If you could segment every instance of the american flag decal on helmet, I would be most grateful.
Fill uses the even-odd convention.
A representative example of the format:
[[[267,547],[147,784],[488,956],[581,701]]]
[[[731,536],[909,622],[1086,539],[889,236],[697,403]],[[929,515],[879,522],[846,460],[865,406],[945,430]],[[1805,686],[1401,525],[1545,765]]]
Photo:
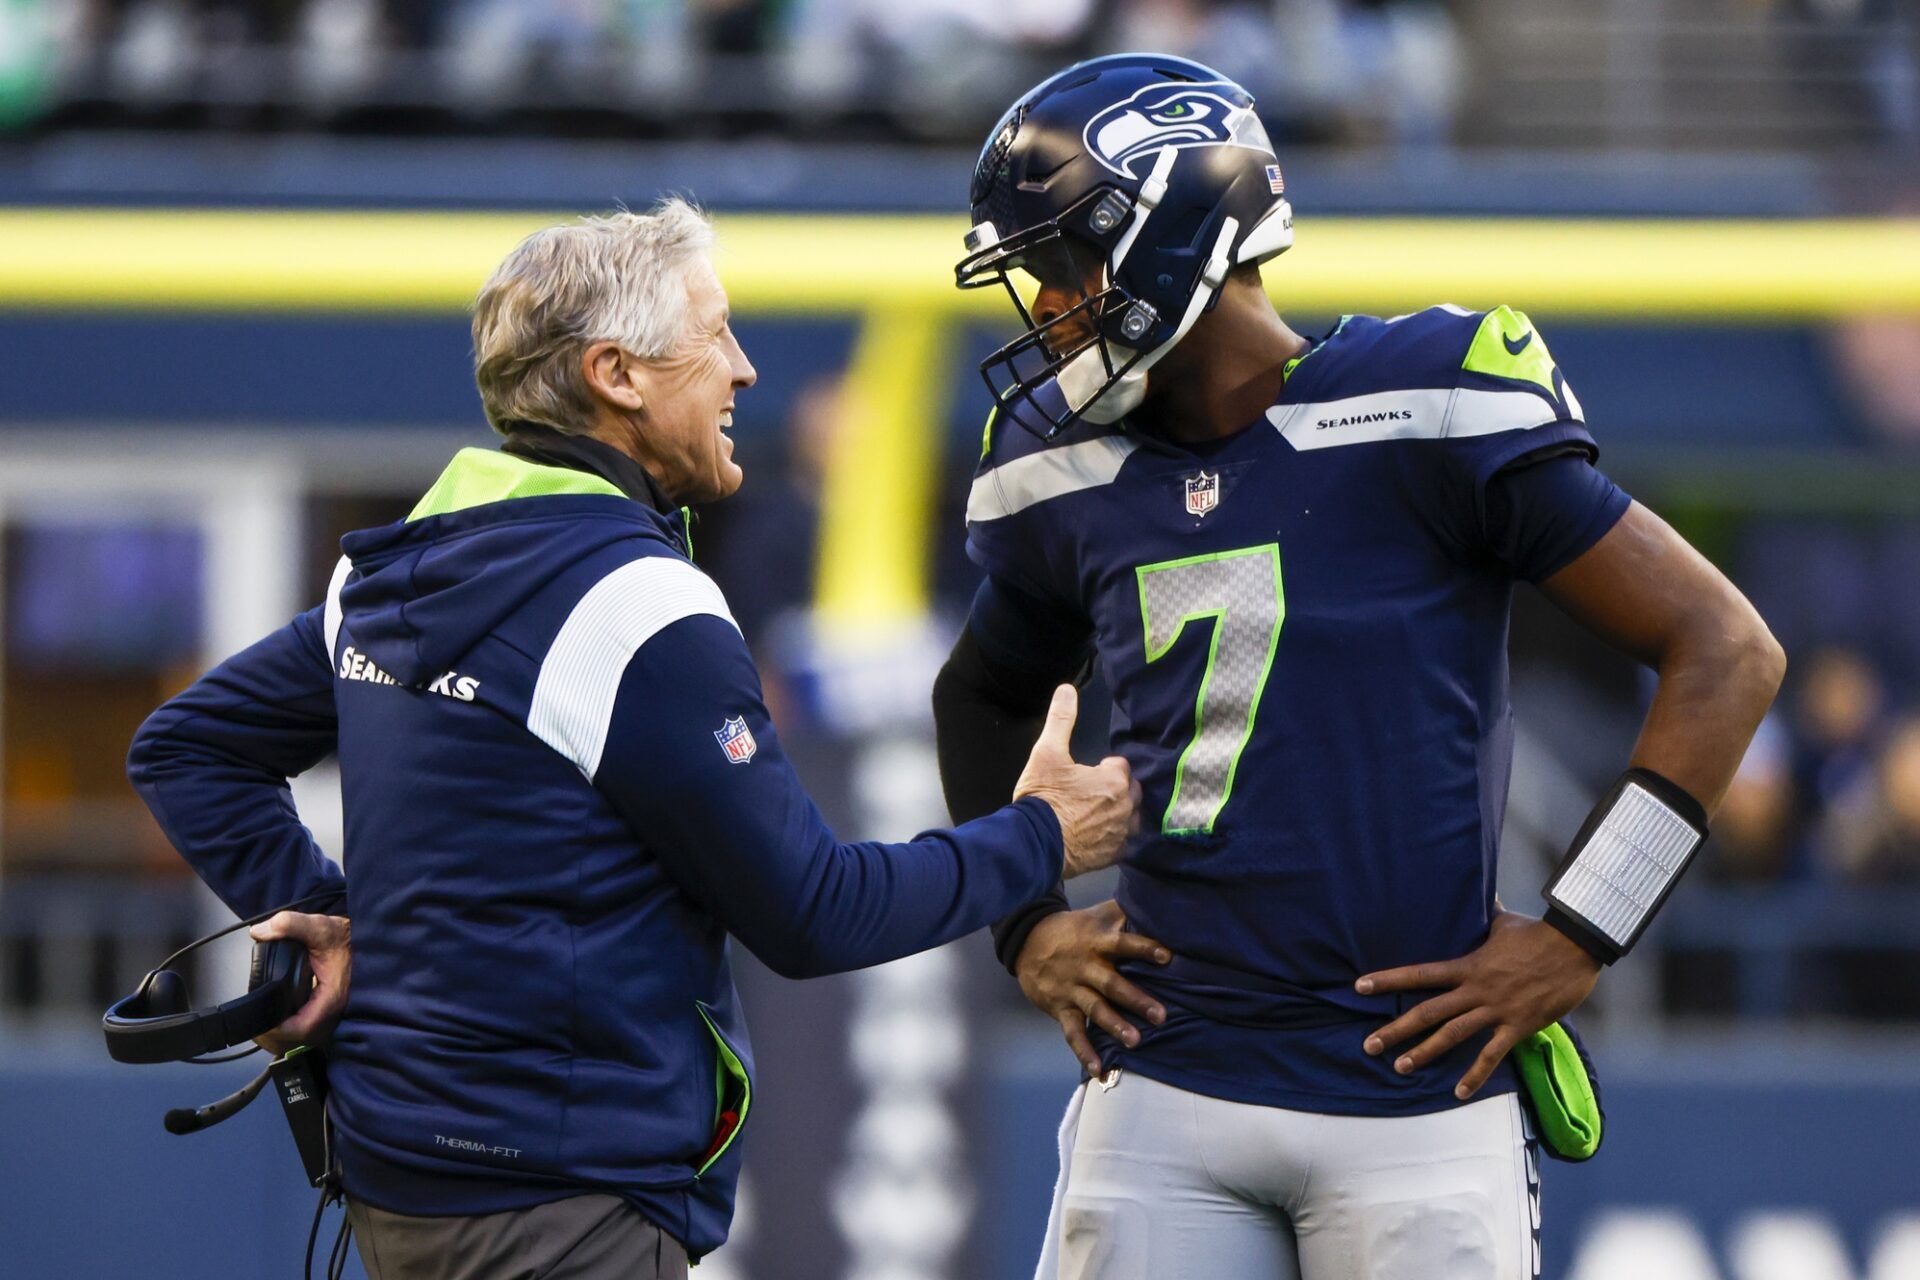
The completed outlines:
[[[1285,187],[1281,169],[1277,164],[1270,164],[1265,166],[1265,172],[1271,192],[1276,195],[1284,193]]]
[[[749,762],[757,751],[757,744],[743,717],[734,717],[724,721],[722,729],[714,731],[714,736],[721,746],[730,763],[740,764]]]

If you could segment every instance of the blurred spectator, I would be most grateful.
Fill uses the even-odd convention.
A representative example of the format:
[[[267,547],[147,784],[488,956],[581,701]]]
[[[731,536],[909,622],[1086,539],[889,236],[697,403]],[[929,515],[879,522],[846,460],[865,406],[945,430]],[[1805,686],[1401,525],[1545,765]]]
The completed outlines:
[[[1895,724],[1875,768],[1837,801],[1822,826],[1821,848],[1833,867],[1847,879],[1864,883],[1920,883],[1920,716],[1909,716]]]
[[[569,86],[578,94],[597,80],[616,33],[624,27],[639,40],[638,89],[677,89],[683,78],[675,69],[684,65],[684,5],[673,0],[658,4],[640,0],[616,6],[593,0],[462,0],[449,25],[449,43],[445,69],[448,85],[468,111],[485,115]]]
[[[1106,52],[1146,49],[1163,51],[1201,61],[1249,88],[1264,109],[1272,106],[1284,37],[1290,34],[1285,18],[1271,5],[1211,0],[1127,0],[1118,7],[1110,36],[1100,42]]]
[[[837,107],[876,107],[915,134],[974,140],[1017,94],[1049,72],[1084,55],[1096,0],[1054,0],[1044,5],[1015,0],[796,0],[788,22],[788,90],[815,111]]]
[[[1464,72],[1458,32],[1448,7],[1437,0],[1351,0],[1343,30],[1354,75],[1350,85],[1349,113],[1380,132],[1388,142],[1401,146],[1438,145],[1449,139]]]
[[[1787,870],[1793,847],[1795,797],[1791,764],[1792,746],[1786,730],[1772,715],[1760,727],[1714,818],[1706,869],[1711,880],[1729,884],[1769,883],[1781,879]]]
[[[389,39],[378,0],[309,0],[298,16],[294,40],[295,53],[294,78],[303,99],[310,107],[330,108],[371,94],[383,68],[385,48]]]
[[[1406,145],[1444,143],[1449,137],[1464,70],[1456,24],[1447,5],[1436,0],[1221,0],[1121,0],[1109,35],[1098,41],[1103,52],[1153,48],[1196,59],[1241,82],[1259,99],[1262,113],[1279,138],[1334,135]]]
[[[37,118],[50,103],[58,53],[55,6],[47,0],[0,0],[0,132]]]
[[[1920,141],[1920,70],[1916,69],[1910,0],[1790,0],[1779,7],[1788,32],[1783,47],[1803,76],[1803,91],[1815,109],[1846,111],[1887,141],[1911,146]]]
[[[0,0],[0,128],[52,108],[64,93],[140,116],[165,107],[215,108],[222,123],[274,123],[275,114],[234,115],[235,109],[292,107],[323,120],[356,112],[401,128],[449,110],[470,124],[527,112],[630,113],[650,118],[672,133],[698,129],[713,113],[748,114],[803,132],[859,119],[910,135],[970,142],[1018,92],[1077,58],[1124,49],[1161,49],[1205,62],[1250,87],[1282,138],[1354,135],[1411,144],[1446,140],[1463,75],[1456,23],[1445,0],[1065,0],[1038,6],[1021,0],[259,0]]]
[[[1884,690],[1879,675],[1864,657],[1850,649],[1831,647],[1816,652],[1806,666],[1795,703],[1799,748],[1794,768],[1804,818],[1815,821],[1838,797],[1852,789],[1870,770],[1875,736],[1883,710]]]
[[[1845,394],[1852,399],[1869,425],[1890,442],[1920,448],[1920,319],[1904,316],[1863,316],[1844,321],[1833,329],[1830,340]]]
[[[735,498],[704,513],[695,531],[695,558],[722,587],[736,620],[765,672],[769,667],[767,648],[780,616],[810,606],[814,587],[821,490],[831,448],[843,413],[843,382],[838,374],[814,379],[796,396],[779,445],[742,457],[747,478]]]

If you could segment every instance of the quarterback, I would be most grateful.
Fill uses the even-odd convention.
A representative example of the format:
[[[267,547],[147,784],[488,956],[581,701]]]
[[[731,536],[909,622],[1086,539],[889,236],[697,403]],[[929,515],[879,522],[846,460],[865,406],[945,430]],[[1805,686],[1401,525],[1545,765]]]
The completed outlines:
[[[1690,861],[1785,668],[1782,651],[1739,591],[1667,526],[1601,474],[1581,403],[1524,312],[1443,305],[1388,319],[1351,314],[1322,338],[1301,337],[1276,312],[1260,274],[1294,239],[1282,170],[1245,90],[1209,68],[1173,57],[1123,54],[1072,66],[1021,97],[990,135],[974,175],[962,287],[1007,286],[1026,330],[982,365],[996,403],[967,505],[969,552],[987,575],[934,694],[943,780],[956,820],[1005,803],[1058,680],[1096,669],[1112,695],[1112,744],[1143,789],[1143,832],[1123,863],[1115,902],[1075,913],[1058,894],[1029,905],[996,928],[996,948],[1030,1000],[1057,1019],[1088,1075],[1068,1108],[1042,1278],[1240,1280],[1512,1280],[1538,1274],[1537,1142],[1566,1159],[1592,1155],[1602,1122],[1587,1058],[1563,1021],[1640,936]],[[1511,595],[1520,580],[1658,675],[1640,738],[1545,886],[1542,918],[1504,909],[1493,887],[1512,748],[1506,653]]]

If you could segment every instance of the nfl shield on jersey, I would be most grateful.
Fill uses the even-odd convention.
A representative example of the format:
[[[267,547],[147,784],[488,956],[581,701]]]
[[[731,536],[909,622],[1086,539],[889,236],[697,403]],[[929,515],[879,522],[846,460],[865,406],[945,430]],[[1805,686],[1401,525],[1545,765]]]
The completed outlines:
[[[1484,937],[1493,908],[1494,871],[1512,744],[1505,657],[1514,570],[1492,554],[1483,528],[1488,481],[1511,462],[1545,452],[1595,454],[1578,402],[1528,318],[1505,307],[1482,313],[1442,306],[1391,320],[1354,316],[1292,363],[1280,399],[1248,430],[1190,450],[1124,428],[1081,423],[1046,442],[1010,425],[995,428],[968,498],[968,553],[994,577],[1091,620],[1100,674],[1113,695],[1112,740],[1142,786],[1145,836],[1123,864],[1117,895],[1133,927],[1171,948],[1174,964],[1129,968],[1129,977],[1166,1001],[1171,1016],[1133,1051],[1107,1041],[1105,1059],[1196,1092],[1269,1106],[1374,1115],[1422,1113],[1457,1105],[1450,1092],[1477,1044],[1405,1079],[1358,1049],[1365,1035],[1405,1008],[1397,997],[1359,997],[1351,985],[1361,972],[1463,955]],[[1626,506],[1593,513],[1596,540]],[[1514,1087],[1505,1067],[1489,1088]]]
[[[725,720],[721,729],[714,731],[714,736],[722,748],[729,763],[742,764],[749,762],[757,752],[757,744],[743,717],[734,717]]]
[[[1219,477],[1217,473],[1210,474],[1203,470],[1187,479],[1185,489],[1187,511],[1196,517],[1203,516],[1212,511],[1219,501]]]

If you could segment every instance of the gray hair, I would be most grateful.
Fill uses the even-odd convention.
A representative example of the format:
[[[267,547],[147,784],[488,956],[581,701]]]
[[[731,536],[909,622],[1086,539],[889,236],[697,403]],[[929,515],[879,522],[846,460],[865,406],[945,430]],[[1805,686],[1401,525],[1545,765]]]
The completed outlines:
[[[668,354],[682,334],[687,306],[685,283],[689,268],[711,250],[715,236],[707,216],[686,200],[672,196],[642,215],[624,211],[542,229],[523,240],[494,271],[474,302],[472,328],[476,381],[488,421],[504,435],[515,422],[533,422],[575,435],[584,431],[594,407],[580,370],[580,355],[592,342],[611,341],[633,355],[647,360]]]

